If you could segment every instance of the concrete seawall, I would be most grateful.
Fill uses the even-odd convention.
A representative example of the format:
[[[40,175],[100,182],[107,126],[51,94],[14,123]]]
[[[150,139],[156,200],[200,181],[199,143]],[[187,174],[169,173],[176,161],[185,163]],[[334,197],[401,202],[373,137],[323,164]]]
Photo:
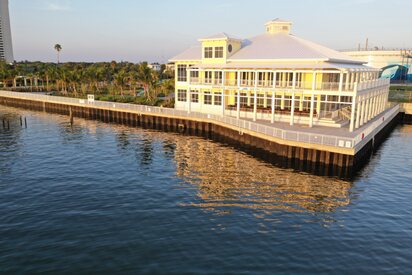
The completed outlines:
[[[401,119],[403,123],[408,124],[412,124],[412,103],[401,103],[400,105]]]
[[[111,109],[86,105],[66,103],[59,103],[4,96],[0,95],[0,104],[8,106],[59,114],[88,119],[98,120],[108,123],[116,123],[136,127],[165,131],[178,132],[183,134],[199,136],[227,144],[280,167],[290,168],[318,175],[329,176],[334,176],[347,179],[352,177],[366,164],[373,153],[385,139],[399,121],[399,115],[389,122],[368,142],[361,149],[356,152],[352,149],[295,142],[270,138],[251,131],[240,130],[235,127],[223,123],[206,121],[194,118],[155,114],[151,114]]]

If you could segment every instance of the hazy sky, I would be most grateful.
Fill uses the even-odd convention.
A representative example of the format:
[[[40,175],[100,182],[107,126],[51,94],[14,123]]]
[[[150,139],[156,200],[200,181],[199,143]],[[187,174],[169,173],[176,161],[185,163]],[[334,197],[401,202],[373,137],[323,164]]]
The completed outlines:
[[[232,0],[68,0],[9,0],[15,60],[28,60],[55,61],[54,44],[59,43],[63,46],[61,61],[108,61],[112,60],[137,62],[146,60],[163,62],[197,42],[198,38],[223,31],[244,38],[255,36],[264,32],[264,22],[279,17],[293,21],[292,33],[299,36],[336,49],[357,48],[359,43],[364,44],[367,36],[369,40],[369,45],[401,48],[412,47],[412,0]]]

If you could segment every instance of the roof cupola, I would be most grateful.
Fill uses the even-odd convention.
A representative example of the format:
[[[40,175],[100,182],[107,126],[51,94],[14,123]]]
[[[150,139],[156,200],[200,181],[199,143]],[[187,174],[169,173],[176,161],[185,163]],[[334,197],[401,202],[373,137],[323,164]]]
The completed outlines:
[[[270,21],[265,24],[266,29],[266,33],[270,34],[283,33],[290,34],[292,23],[291,21],[286,20],[278,18],[275,19]]]

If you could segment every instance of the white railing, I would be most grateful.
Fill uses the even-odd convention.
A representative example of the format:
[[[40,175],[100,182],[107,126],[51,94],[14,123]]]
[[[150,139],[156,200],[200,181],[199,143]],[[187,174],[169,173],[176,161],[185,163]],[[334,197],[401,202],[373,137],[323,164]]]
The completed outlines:
[[[180,117],[201,119],[206,122],[220,122],[237,128],[241,134],[246,130],[256,132],[271,137],[292,141],[331,146],[336,147],[354,148],[355,145],[359,143],[356,139],[338,136],[303,132],[299,131],[286,130],[246,120],[238,119],[233,117],[195,112],[188,113],[187,111],[168,108],[122,103],[99,101],[89,101],[86,99],[82,99],[25,93],[0,91],[0,96],[18,98],[39,101],[46,101],[56,103],[78,105],[111,109],[118,111],[129,111],[143,113],[176,116]]]
[[[377,120],[374,121],[352,140],[354,140],[354,146],[356,150],[358,150],[362,148],[368,141],[369,143],[370,138],[380,131],[382,128],[386,126],[388,122],[392,120],[399,112],[400,111],[400,107],[399,105],[395,105],[379,116]]]
[[[356,88],[359,92],[360,91],[373,88],[386,86],[390,84],[390,79],[376,79],[357,83],[357,88],[355,83],[342,83],[342,87],[341,87],[343,91],[352,91]],[[339,91],[341,85],[337,82],[322,82],[320,83],[316,83],[315,89],[322,91]],[[223,83],[221,79],[216,79],[213,81],[209,79],[193,77],[190,80],[190,84],[195,85],[222,85]],[[293,81],[280,81],[278,80],[275,87],[277,88],[292,89],[293,87]],[[312,85],[312,82],[296,81],[295,85],[295,89],[311,89]],[[272,88],[274,84],[272,80],[258,80],[257,85],[260,89],[261,87],[268,88]],[[255,80],[240,79],[240,86],[245,87],[255,87]],[[235,79],[226,79],[224,84],[227,86],[238,86],[238,81]]]
[[[381,78],[379,79],[371,80],[363,82],[358,83],[357,88],[358,91],[379,87],[388,86],[390,85],[390,79],[385,79]]]

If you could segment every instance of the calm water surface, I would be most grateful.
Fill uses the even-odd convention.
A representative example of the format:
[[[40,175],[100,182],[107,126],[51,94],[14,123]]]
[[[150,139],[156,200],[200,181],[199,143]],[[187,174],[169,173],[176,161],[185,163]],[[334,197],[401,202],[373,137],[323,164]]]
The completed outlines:
[[[0,106],[0,119],[10,120],[10,126],[0,125],[0,274],[55,273],[80,274],[100,273],[202,274],[347,273],[412,273],[412,126],[399,126],[371,160],[369,164],[353,182],[315,176],[274,167],[229,147],[199,138],[139,129],[78,119],[71,127],[67,117],[21,110]],[[20,115],[27,118],[27,128],[20,127]]]

